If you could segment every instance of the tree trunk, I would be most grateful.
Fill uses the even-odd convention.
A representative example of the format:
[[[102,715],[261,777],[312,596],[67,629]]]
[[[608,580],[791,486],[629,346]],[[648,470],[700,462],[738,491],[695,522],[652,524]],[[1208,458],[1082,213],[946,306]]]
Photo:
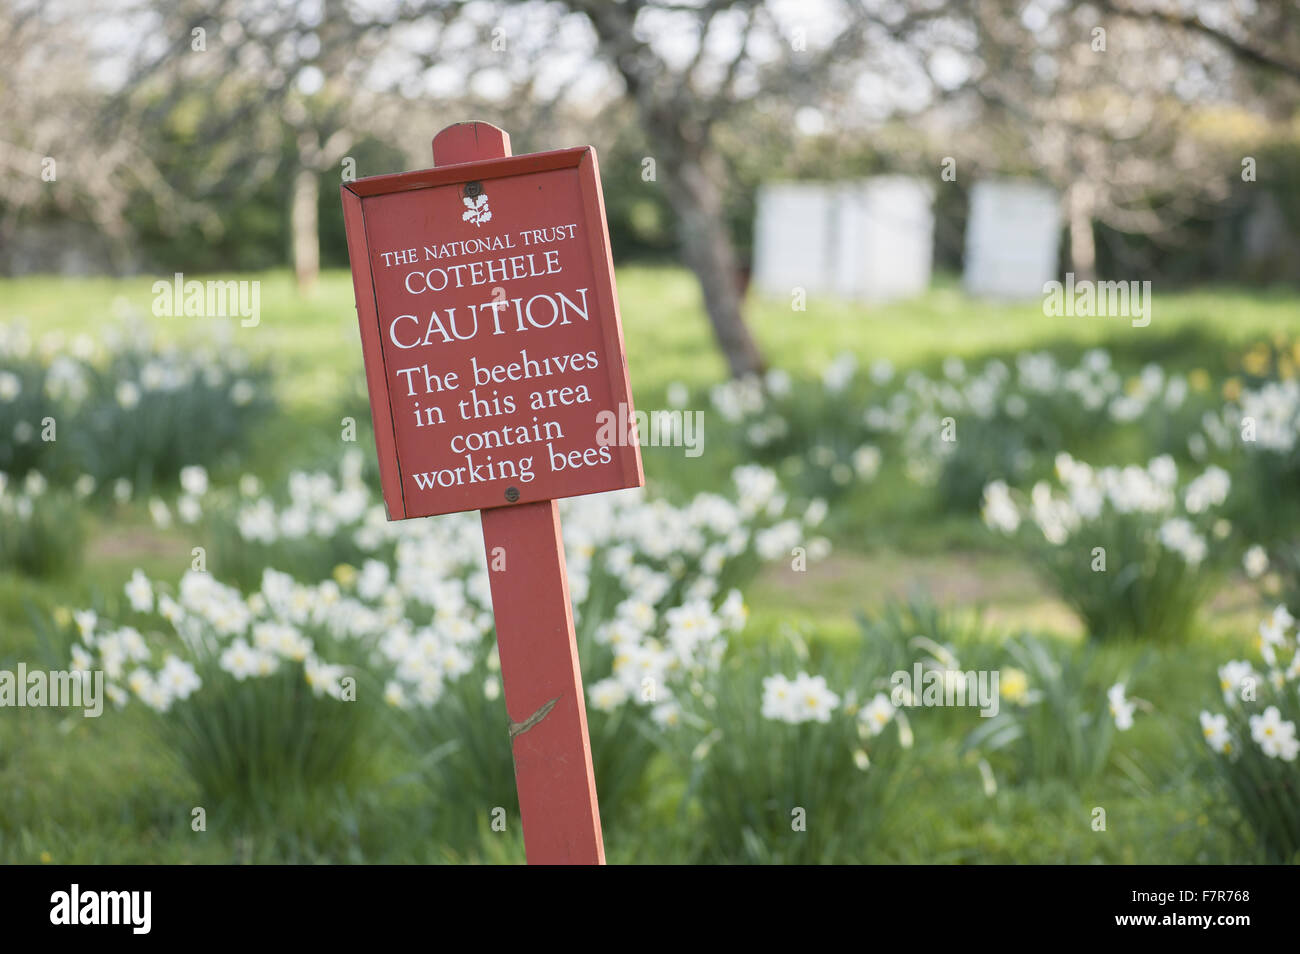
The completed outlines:
[[[676,161],[666,190],[668,199],[678,218],[685,259],[701,286],[706,310],[717,342],[723,353],[733,378],[765,371],[763,356],[744,319],[736,255],[724,215],[721,191],[702,157],[689,156]]]
[[[1071,270],[1077,281],[1096,279],[1096,251],[1093,227],[1093,205],[1092,186],[1077,181],[1068,191],[1068,208]]]
[[[635,38],[635,21],[643,6],[639,3],[610,3],[599,0],[569,0],[569,8],[586,15],[597,35],[601,53],[624,79],[629,97],[635,102],[644,130],[664,172],[663,187],[678,220],[685,259],[700,284],[713,333],[735,378],[764,371],[764,359],[744,320],[735,252],[724,217],[720,184],[724,179],[718,158],[708,146],[709,128],[690,115],[701,102],[661,96],[666,65],[629,52],[641,46]],[[690,76],[679,77],[685,85]]]
[[[305,166],[298,169],[293,182],[291,215],[292,249],[297,286],[300,293],[307,294],[314,289],[319,273],[320,261],[318,210],[319,186],[319,173]]]

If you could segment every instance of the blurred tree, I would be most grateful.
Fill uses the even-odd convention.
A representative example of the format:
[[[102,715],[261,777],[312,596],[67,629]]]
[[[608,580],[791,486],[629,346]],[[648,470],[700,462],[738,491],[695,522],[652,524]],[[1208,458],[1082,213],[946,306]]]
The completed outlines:
[[[652,149],[651,157],[678,221],[684,257],[698,279],[715,336],[735,377],[762,371],[765,361],[743,317],[739,266],[725,216],[723,199],[726,171],[711,136],[711,126],[737,102],[737,75],[750,61],[749,43],[762,5],[755,3],[707,4],[695,9],[644,2],[609,3],[598,0],[572,0],[568,6],[586,16],[595,32],[599,54],[613,66],[622,79]],[[662,18],[661,28],[695,49],[677,64],[654,42],[654,35],[664,36],[652,21],[656,15]],[[710,46],[710,32],[737,14],[722,54]]]
[[[230,180],[257,181],[273,176],[289,182],[284,204],[289,223],[290,253],[300,291],[313,289],[320,269],[319,198],[323,179],[332,172],[342,178],[358,175],[348,153],[364,137],[391,138],[406,120],[391,98],[380,95],[384,83],[374,78],[394,26],[404,21],[401,14],[363,7],[348,0],[170,0],[166,3],[143,3],[133,10],[138,29],[163,40],[137,46],[120,96],[127,119],[122,128],[154,128],[167,122],[179,103],[201,95],[205,107],[197,122],[215,155],[188,157],[204,167],[206,184],[215,193],[227,191]]]
[[[1070,270],[1080,278],[1095,278],[1097,258],[1095,227],[1098,222],[1120,234],[1154,236],[1167,244],[1190,242],[1189,223],[1208,209],[1224,208],[1240,169],[1240,157],[1216,131],[1214,117],[1236,109],[1268,110],[1269,106],[1227,52],[1242,42],[1210,38],[1217,31],[1186,28],[1183,23],[1202,21],[1151,12],[1139,15],[1116,4],[1003,3],[983,0],[970,4],[965,16],[966,40],[953,45],[965,59],[965,69],[979,106],[968,122],[962,144],[981,167],[1044,177],[1061,191],[1069,239]],[[1211,3],[1231,34],[1278,29],[1276,7]],[[1245,59],[1285,63],[1275,53]]]
[[[699,282],[712,328],[734,375],[761,369],[764,359],[744,321],[742,281],[755,187],[776,177],[852,177],[886,170],[936,173],[936,158],[956,157],[960,178],[940,195],[942,205],[984,172],[1044,175],[1064,192],[1075,273],[1094,271],[1098,238],[1141,236],[1141,249],[1188,247],[1204,237],[1236,177],[1242,137],[1225,142],[1223,116],[1294,118],[1297,46],[1294,3],[1203,0],[1190,15],[1177,0],[1108,0],[1091,4],[992,0],[607,0],[393,0],[92,0],[0,0],[0,169],[0,239],[37,215],[90,221],[126,257],[134,230],[150,260],[192,267],[257,267],[291,258],[302,288],[311,287],[321,260],[342,261],[335,176],[365,175],[428,164],[430,134],[451,121],[479,117],[508,128],[519,153],[583,140],[600,144],[610,220],[619,248],[663,254],[675,240]],[[57,184],[40,179],[46,157],[58,162]],[[1282,142],[1274,167],[1294,153]]]
[[[106,105],[103,85],[93,74],[95,34],[76,5],[58,2],[0,0],[0,91],[4,104],[0,119],[0,246],[13,246],[19,227],[39,218],[92,223],[107,240],[105,247],[112,265],[123,269],[133,261],[128,218],[131,195],[142,195],[173,220],[213,226],[216,214],[177,189],[159,170],[146,137],[135,128],[120,125],[121,113]]]
[[[1230,0],[1204,0],[1194,12],[1188,12],[1184,3],[1168,2],[1138,5],[1122,0],[1100,0],[1099,4],[1105,12],[1210,39],[1243,62],[1266,72],[1279,74],[1300,81],[1300,32],[1296,28],[1297,5],[1292,0],[1262,0],[1252,3],[1234,2]]]
[[[981,103],[978,152],[988,164],[1044,177],[1060,190],[1068,235],[1070,269],[1080,279],[1096,278],[1095,223],[1100,221],[1122,233],[1173,234],[1196,210],[1227,197],[1229,168],[1212,139],[1197,135],[1193,117],[1204,105],[1220,97],[1230,81],[1230,64],[1223,58],[1207,57],[1203,71],[1188,68],[1197,58],[1186,38],[1172,37],[1159,27],[1100,17],[1095,7],[1035,3],[1019,9],[992,2],[972,5],[974,87]]]
[[[794,108],[827,99],[861,82],[872,49],[906,45],[912,33],[926,30],[947,8],[948,2],[869,4],[836,0],[803,6],[763,0],[558,0],[525,4],[426,0],[420,7],[440,28],[437,45],[442,64],[501,88],[501,99],[528,102],[548,88],[551,104],[566,98],[608,103],[612,94],[633,113],[648,146],[642,173],[658,182],[677,222],[683,257],[699,281],[712,331],[735,377],[762,371],[765,360],[744,319],[742,272],[728,215],[727,193],[734,171],[719,143],[718,128],[759,97],[766,103]]]

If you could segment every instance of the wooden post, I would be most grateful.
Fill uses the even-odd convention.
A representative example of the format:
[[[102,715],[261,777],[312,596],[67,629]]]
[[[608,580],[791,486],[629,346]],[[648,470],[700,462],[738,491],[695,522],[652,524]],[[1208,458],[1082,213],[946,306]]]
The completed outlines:
[[[481,511],[502,675],[526,853],[529,864],[603,864],[605,860],[580,671],[557,504],[553,499]],[[487,123],[473,122],[451,125],[435,135],[432,145],[435,166],[510,156],[509,135]]]

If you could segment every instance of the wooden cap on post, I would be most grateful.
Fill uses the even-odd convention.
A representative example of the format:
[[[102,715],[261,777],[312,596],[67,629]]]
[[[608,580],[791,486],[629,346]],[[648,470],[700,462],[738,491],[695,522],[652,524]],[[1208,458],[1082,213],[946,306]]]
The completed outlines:
[[[433,137],[432,148],[435,167],[478,160],[511,156],[510,136],[504,130],[489,123],[478,121],[468,121],[447,126]]]

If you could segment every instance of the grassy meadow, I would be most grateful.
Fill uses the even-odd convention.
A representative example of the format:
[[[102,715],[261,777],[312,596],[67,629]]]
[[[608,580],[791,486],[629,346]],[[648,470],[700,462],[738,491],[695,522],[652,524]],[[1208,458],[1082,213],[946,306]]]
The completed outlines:
[[[1117,679],[1137,706],[1134,725],[1109,742],[1096,771],[1060,771],[1048,740],[988,749],[970,741],[983,722],[972,709],[915,709],[908,716],[916,742],[890,762],[887,786],[848,806],[842,843],[829,841],[817,858],[871,862],[1036,863],[1221,863],[1259,861],[1265,849],[1216,781],[1196,717],[1218,701],[1216,667],[1254,651],[1258,623],[1279,600],[1244,574],[1237,554],[1217,565],[1201,609],[1178,641],[1089,641],[1082,618],[1042,574],[1036,553],[989,531],[976,509],[954,510],[929,484],[922,490],[887,444],[878,473],[833,495],[821,530],[830,552],[796,570],[788,559],[768,560],[742,588],[750,617],[728,650],[734,657],[796,646],[798,663],[828,678],[853,671],[871,641],[927,636],[973,669],[1003,666],[1007,641],[1030,635],[1081,666],[1079,693],[1099,700]],[[7,863],[426,862],[523,860],[518,825],[494,832],[484,810],[451,809],[431,798],[420,743],[384,721],[370,728],[359,777],[270,801],[252,815],[202,793],[160,737],[160,716],[137,705],[94,719],[56,709],[0,711],[0,861]],[[1037,302],[1009,305],[973,301],[946,277],[919,300],[869,306],[815,300],[798,313],[783,301],[751,300],[751,324],[772,364],[811,389],[839,356],[852,353],[860,370],[888,360],[896,383],[912,370],[937,379],[954,356],[971,369],[1027,351],[1050,351],[1064,367],[1103,347],[1126,378],[1148,365],[1209,384],[1207,402],[1234,394],[1253,348],[1289,349],[1300,337],[1300,299],[1294,290],[1213,288],[1157,295],[1150,325],[1139,329],[1123,318],[1048,318]],[[281,487],[294,470],[337,467],[345,416],[361,422],[357,446],[374,466],[351,281],[346,271],[327,271],[313,294],[302,298],[285,271],[253,275],[262,282],[259,326],[218,328],[216,320],[153,317],[151,279],[13,279],[0,282],[0,326],[23,322],[33,335],[98,336],[127,316],[146,323],[161,340],[185,346],[214,337],[268,364],[276,408],[234,449],[207,466],[213,486],[230,487],[251,473],[267,488]],[[749,458],[707,396],[726,377],[692,277],[680,268],[635,266],[617,272],[627,355],[638,408],[664,408],[683,385],[705,417],[704,454],[688,459],[679,447],[643,448],[649,494],[684,505],[702,491],[726,494],[733,470]],[[36,577],[11,568],[0,573],[0,668],[59,664],[67,650],[49,621],[70,610],[117,601],[135,570],[173,586],[191,566],[192,547],[206,544],[207,524],[158,523],[144,499],[89,501],[73,515],[85,528],[81,566]],[[664,751],[652,756],[615,813],[603,818],[611,862],[789,859],[767,839],[719,832],[704,789]],[[1097,464],[1145,464],[1155,454],[1138,421],[1068,439],[1071,454]],[[741,746],[764,738],[762,726],[722,731],[714,746]],[[911,600],[918,609],[910,624],[890,620]],[[192,830],[194,807],[205,807],[206,831]],[[888,755],[873,752],[870,773],[884,773]],[[819,496],[787,486],[792,498]],[[172,504],[176,488],[158,491]]]

